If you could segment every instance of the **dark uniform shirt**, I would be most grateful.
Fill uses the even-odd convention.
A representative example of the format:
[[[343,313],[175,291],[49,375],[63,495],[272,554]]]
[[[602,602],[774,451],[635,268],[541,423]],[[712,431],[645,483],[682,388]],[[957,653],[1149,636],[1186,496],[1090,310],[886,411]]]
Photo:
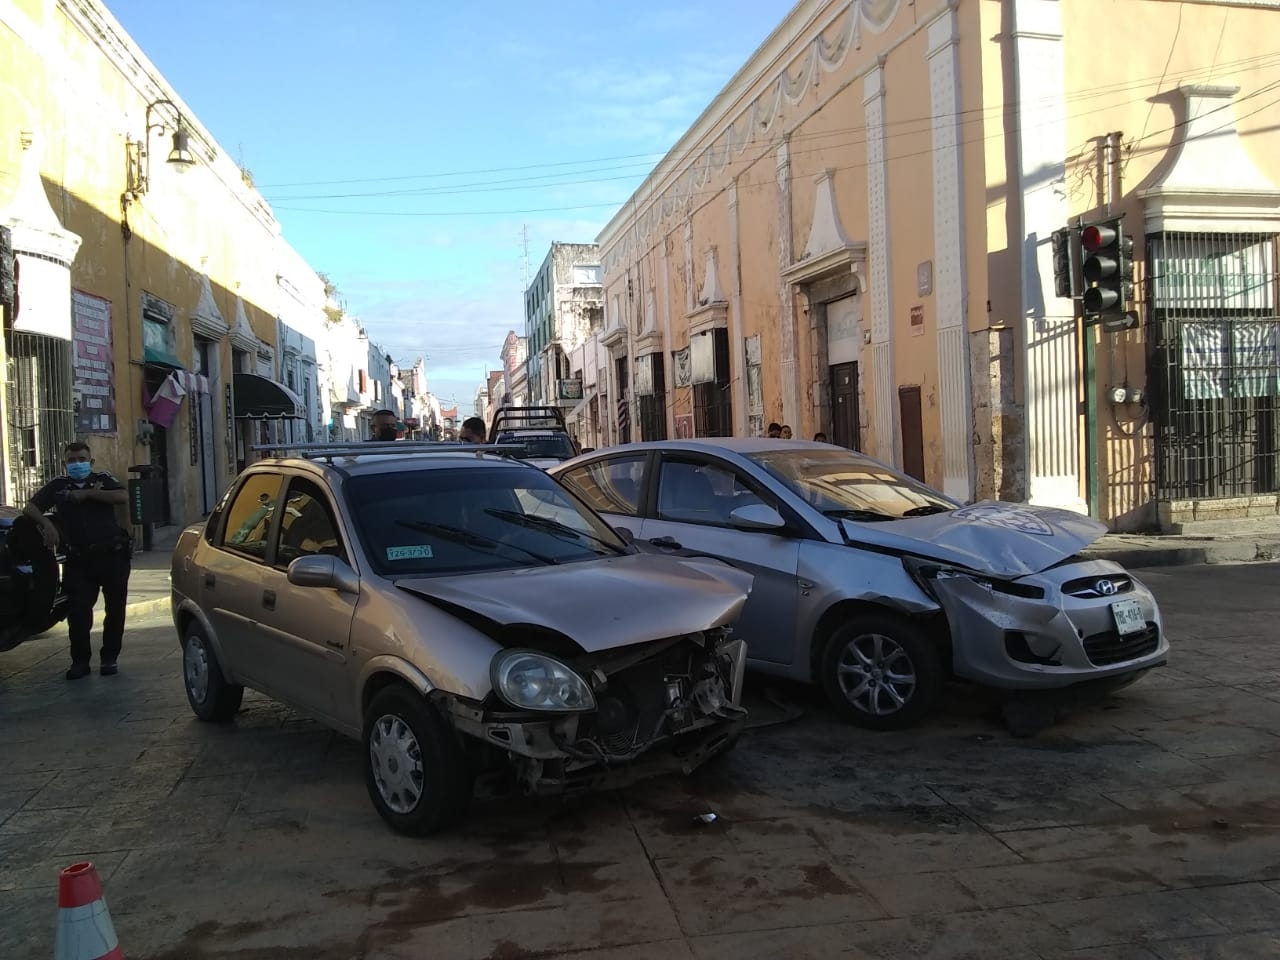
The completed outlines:
[[[113,475],[102,472],[92,474],[84,481],[75,481],[65,476],[55,478],[31,496],[30,501],[45,513],[56,508],[55,519],[65,546],[69,551],[107,550],[120,549],[128,535],[118,524],[114,504],[94,500],[72,501],[65,498],[68,491],[95,488],[108,491],[125,489]]]

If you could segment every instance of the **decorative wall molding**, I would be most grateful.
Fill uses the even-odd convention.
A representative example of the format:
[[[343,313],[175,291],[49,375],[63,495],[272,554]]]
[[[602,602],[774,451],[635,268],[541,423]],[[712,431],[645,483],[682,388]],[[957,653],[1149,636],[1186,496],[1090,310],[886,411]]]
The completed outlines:
[[[742,291],[742,276],[740,230],[740,216],[737,181],[730,180],[727,190],[729,241],[730,251],[728,264],[730,291],[730,312],[729,335],[731,344],[743,340],[744,326]],[[746,376],[730,374],[730,396],[734,435],[746,435],[749,414],[746,381]],[[730,362],[731,372],[736,365],[731,356]]]
[[[1280,232],[1280,190],[1258,169],[1238,134],[1235,101],[1241,87],[1233,85],[1186,84],[1179,88],[1183,98],[1183,114],[1179,119],[1182,136],[1172,148],[1174,159],[1158,183],[1138,194],[1145,202],[1146,229],[1150,232],[1169,230],[1226,232],[1239,231]]]
[[[254,354],[258,352],[260,341],[248,320],[243,298],[239,292],[237,283],[237,291],[235,317],[235,321],[229,336],[233,348]]]
[[[874,452],[879,459],[896,465],[900,463],[898,428],[898,406],[895,389],[896,372],[892,331],[893,303],[890,272],[889,215],[887,193],[888,170],[884,108],[885,96],[883,66],[878,64],[865,78],[863,99],[867,142],[867,179],[869,235],[869,297],[871,310],[872,376],[873,380],[872,421],[874,428]]]
[[[230,332],[230,328],[223,317],[213,295],[211,284],[207,270],[207,257],[201,257],[200,289],[196,304],[190,315],[190,323],[193,334],[215,341],[220,341]]]
[[[842,222],[834,189],[835,170],[827,169],[814,178],[815,186],[814,208],[809,234],[804,253],[799,261],[783,268],[782,275],[788,282],[798,285],[815,282],[849,271],[859,272],[866,259],[866,243],[853,243],[848,237]]]
[[[716,246],[711,246],[706,253],[705,258],[703,287],[697,298],[697,305],[687,316],[690,337],[717,328],[728,328],[728,302],[719,282],[717,250]]]
[[[777,148],[775,156],[775,169],[777,189],[777,210],[779,287],[778,291],[780,310],[779,353],[780,378],[782,387],[782,408],[783,422],[799,424],[802,399],[802,390],[798,374],[796,296],[790,282],[781,276],[781,272],[793,263],[793,223],[791,166],[789,142],[785,139]]]
[[[12,244],[15,251],[51,261],[69,270],[82,243],[81,237],[64,228],[49,201],[41,174],[42,144],[32,131],[24,131],[19,134],[22,151],[16,192],[9,206],[0,212],[0,224],[10,227]]]
[[[718,254],[717,247],[713,245],[706,251],[704,263],[704,283],[697,302],[700,307],[712,304],[726,303],[727,299],[720,285],[718,265]]]
[[[728,102],[734,83],[704,112],[702,120],[696,123],[600,234],[603,271],[606,275],[648,241],[662,225],[677,215],[687,215],[695,199],[713,179],[723,173],[730,161],[742,156],[751,145],[767,146],[779,140],[781,119],[819,83],[822,75],[841,69],[851,52],[860,47],[863,30],[880,35],[892,24],[901,6],[901,0],[850,0],[816,28],[802,48],[775,72],[764,88],[730,117],[717,116],[717,107]],[[684,154],[685,141],[698,142],[717,126],[721,127],[706,146],[691,155]],[[740,76],[762,58],[758,55],[743,66]],[[800,11],[793,11],[789,19],[797,17]],[[636,199],[647,190],[645,200]]]
[[[636,338],[633,349],[633,354],[638,357],[663,351],[664,339],[662,332],[658,330],[652,330]]]
[[[967,299],[965,257],[965,231],[960,84],[958,50],[958,19],[954,10],[949,8],[928,27],[928,65],[930,81],[932,141],[934,249],[934,289],[939,386],[938,398],[941,427],[943,491],[963,503],[972,499],[974,491],[973,401],[969,375],[969,339],[967,333]]]

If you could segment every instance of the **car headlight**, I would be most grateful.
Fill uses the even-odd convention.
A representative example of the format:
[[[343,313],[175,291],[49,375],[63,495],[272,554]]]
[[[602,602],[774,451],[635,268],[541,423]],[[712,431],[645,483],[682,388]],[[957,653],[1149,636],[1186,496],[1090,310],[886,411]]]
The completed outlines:
[[[547,655],[527,650],[505,650],[498,654],[491,663],[491,681],[494,690],[501,699],[513,707],[524,710],[568,713],[588,711],[597,707],[593,693],[586,681],[567,665]]]

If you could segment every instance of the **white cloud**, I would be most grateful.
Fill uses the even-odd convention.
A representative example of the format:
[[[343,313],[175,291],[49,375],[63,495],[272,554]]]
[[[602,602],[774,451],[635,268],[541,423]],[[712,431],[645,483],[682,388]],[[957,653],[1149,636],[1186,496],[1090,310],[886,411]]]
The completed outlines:
[[[650,67],[620,60],[605,61],[593,69],[565,71],[559,80],[572,95],[575,108],[563,122],[565,136],[622,144],[644,144],[650,148],[664,149],[677,141],[734,74],[740,63],[735,58],[688,55],[674,66]]]

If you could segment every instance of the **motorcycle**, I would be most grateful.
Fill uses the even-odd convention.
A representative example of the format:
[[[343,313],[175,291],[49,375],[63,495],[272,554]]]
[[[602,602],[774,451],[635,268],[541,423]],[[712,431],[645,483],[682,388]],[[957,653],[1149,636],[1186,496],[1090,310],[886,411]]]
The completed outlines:
[[[67,603],[62,572],[65,558],[45,546],[37,523],[14,507],[0,506],[0,653],[6,652],[49,631],[66,617]]]

